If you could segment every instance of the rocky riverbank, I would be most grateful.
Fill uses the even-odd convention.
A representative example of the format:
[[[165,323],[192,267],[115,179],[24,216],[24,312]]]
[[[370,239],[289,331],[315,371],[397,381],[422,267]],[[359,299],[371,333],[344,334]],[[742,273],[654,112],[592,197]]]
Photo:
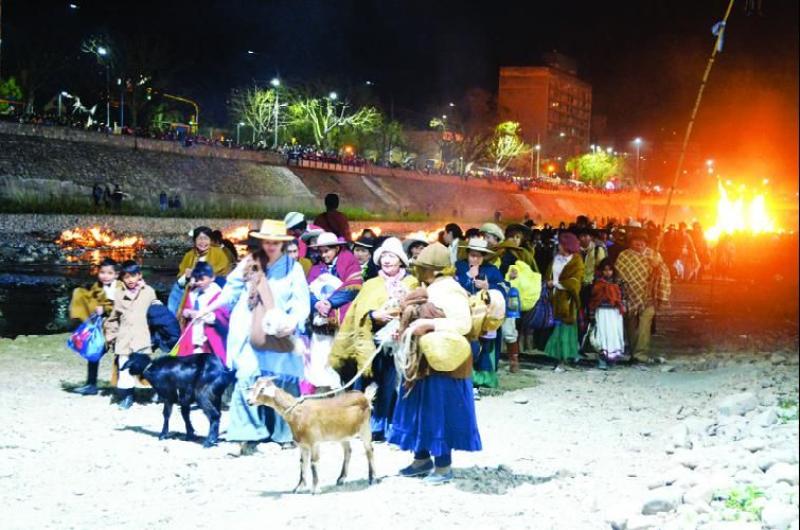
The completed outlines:
[[[157,257],[180,255],[191,243],[187,235],[193,228],[203,225],[226,232],[242,226],[258,228],[261,219],[178,218],[101,215],[56,215],[28,214],[0,214],[0,230],[4,235],[4,244],[0,251],[0,262],[44,263],[66,263],[82,253],[83,249],[65,249],[54,242],[65,229],[98,227],[113,232],[117,237],[140,236],[145,244],[142,255]],[[351,223],[351,230],[358,232],[367,227],[380,226],[384,233],[392,233],[401,235],[420,230],[430,231],[444,226],[434,222],[355,221]]]
[[[408,463],[410,455],[383,444],[376,445],[377,485],[367,486],[364,451],[355,443],[349,480],[341,487],[333,485],[342,462],[338,444],[323,445],[320,463],[321,496],[289,493],[297,478],[297,453],[263,443],[254,456],[235,458],[236,445],[225,441],[211,450],[179,439],[183,426],[178,414],[172,416],[172,439],[160,442],[161,406],[141,403],[125,413],[109,406],[107,396],[81,397],[66,391],[83,381],[86,365],[64,348],[65,335],[0,340],[0,371],[7,375],[0,396],[7,428],[0,450],[0,504],[15,508],[4,517],[4,529],[106,528],[251,527],[268,521],[275,526],[299,525],[309,530],[343,527],[361,530],[389,524],[398,528],[592,529],[741,530],[798,528],[798,391],[797,352],[705,354],[702,359],[667,355],[667,364],[647,370],[620,368],[607,372],[584,368],[559,373],[528,362],[520,374],[511,375],[501,366],[503,393],[485,396],[475,405],[484,448],[480,453],[454,452],[455,481],[445,486],[425,487],[419,480],[396,477],[396,470]],[[207,422],[197,410],[191,416],[199,435],[206,434]],[[101,378],[108,377],[110,358],[102,359]],[[222,416],[223,441],[230,413]]]

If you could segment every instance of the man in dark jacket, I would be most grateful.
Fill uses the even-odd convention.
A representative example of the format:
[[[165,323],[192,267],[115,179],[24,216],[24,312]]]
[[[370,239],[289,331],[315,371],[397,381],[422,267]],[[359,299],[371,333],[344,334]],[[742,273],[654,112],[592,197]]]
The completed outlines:
[[[328,193],[325,198],[326,212],[320,214],[314,219],[314,224],[318,226],[343,238],[348,242],[352,242],[352,236],[350,230],[348,219],[345,215],[338,211],[339,203],[339,196],[334,193]]]

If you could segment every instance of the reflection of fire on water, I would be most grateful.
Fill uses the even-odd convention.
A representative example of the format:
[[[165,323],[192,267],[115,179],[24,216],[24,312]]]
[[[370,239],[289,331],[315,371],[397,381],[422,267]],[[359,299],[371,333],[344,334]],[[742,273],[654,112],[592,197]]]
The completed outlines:
[[[780,232],[776,228],[775,223],[770,215],[764,194],[759,193],[752,196],[749,200],[740,195],[737,199],[731,200],[725,187],[718,182],[719,196],[717,206],[715,224],[705,231],[705,236],[708,241],[715,242],[719,240],[722,235],[746,232],[750,234],[759,234]],[[744,191],[744,185],[739,188]]]
[[[77,228],[63,231],[55,242],[63,248],[73,250],[85,250],[79,255],[70,255],[66,258],[68,262],[88,262],[97,264],[105,257],[110,257],[118,261],[133,258],[139,250],[143,249],[145,245],[144,240],[139,236],[131,236],[119,238],[112,232],[95,226],[90,228]]]

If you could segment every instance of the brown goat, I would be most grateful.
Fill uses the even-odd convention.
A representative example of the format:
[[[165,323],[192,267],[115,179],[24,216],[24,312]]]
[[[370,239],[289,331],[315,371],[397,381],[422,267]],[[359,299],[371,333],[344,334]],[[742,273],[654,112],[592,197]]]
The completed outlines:
[[[297,399],[274,384],[273,378],[261,376],[250,390],[248,401],[251,405],[264,405],[272,408],[289,424],[295,441],[301,449],[301,464],[300,481],[292,492],[297,492],[301,487],[307,485],[306,476],[306,469],[310,459],[313,484],[310,492],[315,495],[318,491],[317,463],[319,458],[319,443],[329,441],[340,442],[344,450],[344,462],[336,485],[341,485],[346,478],[351,454],[350,439],[358,435],[364,445],[367,457],[369,470],[369,484],[374,483],[374,468],[370,421],[373,400],[378,386],[373,383],[364,392],[350,391],[330,398],[310,399],[298,403]]]

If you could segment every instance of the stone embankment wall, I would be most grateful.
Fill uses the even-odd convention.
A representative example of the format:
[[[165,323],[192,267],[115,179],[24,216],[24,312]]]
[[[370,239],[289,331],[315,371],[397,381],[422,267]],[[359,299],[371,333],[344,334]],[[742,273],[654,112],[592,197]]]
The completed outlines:
[[[364,173],[285,166],[281,157],[273,153],[247,151],[200,145],[185,148],[182,143],[123,137],[57,127],[46,127],[0,122],[0,197],[11,198],[22,196],[88,198],[94,182],[119,184],[134,202],[156,204],[159,192],[178,193],[184,202],[197,201],[203,204],[255,204],[279,211],[294,209],[316,211],[322,208],[322,198],[329,192],[339,193],[343,206],[404,218],[404,213],[429,214],[432,219],[452,219],[475,223],[492,218],[499,211],[503,222],[518,221],[527,213],[534,221],[557,223],[583,213],[594,217],[644,217],[661,220],[666,198],[641,196],[637,193],[601,194],[561,190],[523,191],[511,184],[458,178],[368,166]],[[707,224],[714,219],[713,205],[702,201],[691,201],[678,194],[673,202],[668,222],[699,220]],[[785,214],[796,218],[797,204]]]

